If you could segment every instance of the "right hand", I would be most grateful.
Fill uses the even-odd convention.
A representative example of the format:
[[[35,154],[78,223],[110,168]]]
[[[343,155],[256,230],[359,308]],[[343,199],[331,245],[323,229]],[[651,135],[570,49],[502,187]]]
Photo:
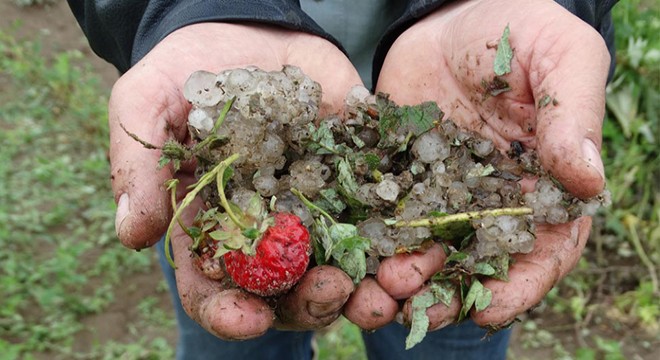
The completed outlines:
[[[339,113],[343,107],[343,99],[351,87],[361,83],[358,73],[342,52],[331,43],[317,36],[267,26],[214,23],[200,23],[179,29],[165,38],[116,82],[113,88],[109,106],[111,175],[113,189],[117,203],[116,230],[119,238],[126,247],[137,249],[152,246],[162,237],[171,219],[172,211],[169,196],[162,183],[174,176],[180,180],[179,200],[183,196],[185,187],[195,181],[191,165],[175,173],[168,167],[157,169],[160,152],[147,149],[126,134],[120,124],[143,140],[158,145],[172,137],[181,142],[189,141],[186,120],[191,106],[182,95],[184,83],[190,74],[200,69],[217,73],[223,70],[253,65],[265,70],[280,70],[284,64],[298,65],[307,75],[321,84],[323,89],[322,114]],[[274,322],[274,312],[261,298],[243,291],[222,289],[219,282],[209,280],[193,267],[188,248],[191,240],[176,226],[172,236],[177,285],[182,304],[188,315],[210,332],[223,339],[246,339],[262,335]],[[353,288],[350,278],[336,268],[324,267],[305,275],[298,286],[282,300],[279,326],[301,330],[320,328],[334,321],[339,315]],[[203,203],[198,199],[181,215],[184,223],[189,224]]]
[[[603,38],[590,26],[553,1],[472,0],[453,2],[429,15],[406,30],[390,48],[379,76],[377,90],[392,94],[391,99],[400,105],[434,101],[460,126],[471,129],[492,140],[500,150],[506,151],[512,141],[520,141],[528,149],[535,149],[544,168],[572,194],[581,198],[590,198],[601,192],[605,182],[603,166],[600,157],[601,125],[605,109],[605,90],[610,56]],[[509,269],[509,282],[487,279],[483,285],[492,291],[492,301],[485,310],[471,312],[471,319],[480,326],[501,327],[540,302],[556,283],[568,274],[577,263],[586,244],[591,226],[591,218],[584,217],[568,223],[556,225],[537,224],[535,248],[531,253],[513,255],[515,261]],[[425,253],[394,256],[381,262],[375,282],[370,282],[370,292],[362,291],[363,281],[346,307],[346,315],[364,328],[375,328],[394,318],[397,304],[393,299],[402,300],[428,290],[423,286],[435,272],[442,269],[446,256],[437,244]],[[511,26],[512,72],[503,76],[513,90],[497,96],[485,96],[482,82],[494,78],[493,65],[496,51],[486,45],[498,40],[507,24]],[[455,299],[450,307],[439,304],[428,309],[430,331],[453,323],[460,310],[460,299]],[[546,107],[538,105],[543,97],[550,95],[559,102]],[[410,306],[403,306],[403,314],[410,318]],[[361,308],[354,308],[352,303],[360,304]],[[570,36],[562,29],[570,29]]]

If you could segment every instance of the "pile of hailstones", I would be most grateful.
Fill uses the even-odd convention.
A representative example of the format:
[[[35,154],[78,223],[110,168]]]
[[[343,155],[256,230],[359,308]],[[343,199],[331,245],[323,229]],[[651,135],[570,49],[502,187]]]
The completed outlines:
[[[405,125],[382,130],[377,115],[388,107],[393,114],[397,107],[383,95],[373,95],[363,87],[354,87],[345,98],[345,119],[334,116],[319,118],[322,88],[296,67],[286,66],[280,71],[266,72],[254,67],[224,71],[219,74],[202,71],[194,72],[185,85],[184,95],[193,106],[188,118],[189,128],[195,140],[200,141],[208,136],[226,103],[234,97],[234,104],[216,133],[225,143],[205,150],[198,158],[198,176],[233,154],[241,154],[226,190],[232,201],[243,208],[256,192],[277,211],[287,211],[298,215],[308,227],[314,222],[313,214],[289,189],[296,188],[311,201],[319,201],[333,188],[346,209],[332,213],[339,220],[345,219],[356,204],[366,216],[356,223],[361,236],[371,239],[367,273],[374,273],[379,257],[391,256],[401,249],[413,249],[433,236],[431,229],[424,227],[392,227],[392,220],[405,221],[428,217],[436,212],[450,214],[488,209],[526,206],[533,209],[533,215],[487,217],[472,221],[477,241],[472,251],[476,259],[505,253],[526,253],[532,250],[534,242],[534,222],[563,223],[584,215],[592,215],[604,201],[602,197],[581,201],[560,190],[542,171],[533,152],[505,155],[495,149],[491,141],[459,128],[450,120],[438,121],[431,129],[415,136]],[[315,134],[322,124],[332,132],[335,151],[320,151]],[[524,173],[542,175],[534,192],[522,195],[518,182]],[[336,164],[343,158],[349,165],[355,185],[351,192]],[[205,195],[212,206],[218,206],[217,196],[211,189]],[[377,155],[378,162],[369,166],[364,161],[366,154]],[[443,116],[438,109],[437,121]]]

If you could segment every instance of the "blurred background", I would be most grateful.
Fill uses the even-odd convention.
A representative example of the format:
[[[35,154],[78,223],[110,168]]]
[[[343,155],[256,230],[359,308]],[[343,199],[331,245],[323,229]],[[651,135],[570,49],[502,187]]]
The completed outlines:
[[[0,225],[0,359],[173,359],[177,335],[169,297],[152,251],[132,252],[120,246],[114,231],[114,204],[109,182],[106,104],[117,71],[92,53],[64,0],[0,0]],[[617,65],[615,77],[608,87],[603,152],[609,188],[613,196],[613,205],[595,216],[592,236],[582,260],[572,274],[551,291],[544,302],[515,326],[509,359],[660,359],[660,166],[659,155],[660,127],[660,6],[656,0],[626,0],[615,6]],[[365,359],[359,330],[343,319],[316,336],[320,359]]]

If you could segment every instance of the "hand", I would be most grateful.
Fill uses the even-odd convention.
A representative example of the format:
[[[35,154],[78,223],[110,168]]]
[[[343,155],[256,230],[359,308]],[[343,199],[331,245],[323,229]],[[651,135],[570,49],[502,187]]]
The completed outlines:
[[[604,173],[599,151],[601,144],[601,123],[604,115],[605,87],[610,57],[603,39],[594,29],[552,1],[506,0],[476,1],[452,3],[423,19],[403,33],[392,46],[385,60],[376,89],[388,93],[398,104],[415,104],[429,100],[436,101],[448,118],[493,140],[500,150],[507,151],[512,141],[519,141],[528,149],[536,149],[543,166],[573,194],[584,199],[596,195],[604,188]],[[492,302],[485,311],[471,313],[471,317],[477,324],[499,326],[510,322],[518,315],[539,303],[548,291],[575,266],[587,241],[591,225],[591,218],[582,218],[570,223],[556,226],[538,225],[536,247],[531,253],[515,255],[508,282],[489,280],[483,284],[493,292]],[[428,251],[424,254],[400,255],[382,262],[377,275],[379,290],[396,299],[405,299],[420,291],[434,269],[442,268],[445,255],[437,251]],[[493,65],[497,43],[507,23],[510,27],[510,43],[513,50],[512,72],[501,77],[508,82],[512,90],[496,96],[487,96],[481,82],[490,82],[494,76]],[[344,311],[355,319],[370,318],[369,313],[383,308],[387,301],[373,302],[365,295],[359,300],[355,296],[366,293],[359,288]],[[461,305],[448,307],[441,304],[428,309],[432,330],[447,325],[455,320]],[[557,101],[544,107],[537,106],[546,95]],[[418,274],[406,281],[399,280],[409,273]],[[353,306],[354,302],[361,304],[358,312]]]
[[[171,136],[184,143],[188,139],[186,121],[190,105],[182,96],[183,85],[190,74],[197,70],[217,71],[254,65],[265,70],[280,70],[284,64],[296,65],[322,85],[324,91],[321,112],[328,114],[342,109],[344,96],[353,85],[361,84],[359,76],[346,57],[334,45],[316,36],[263,26],[214,23],[202,23],[178,29],[163,40],[114,85],[109,105],[111,177],[113,189],[118,206],[116,221],[117,235],[124,245],[136,249],[152,246],[163,235],[172,216],[171,203],[162,183],[173,176],[180,179],[181,197],[186,186],[194,182],[192,165],[173,175],[171,168],[156,169],[160,152],[147,149],[126,134],[119,124],[149,143],[161,144]],[[274,313],[262,299],[238,290],[223,290],[217,282],[208,280],[192,267],[188,247],[191,241],[180,229],[173,231],[172,242],[175,261],[177,265],[176,280],[182,303],[188,314],[209,331],[224,339],[245,339],[260,335],[273,325]],[[327,325],[338,316],[353,287],[351,280],[339,269],[326,268],[309,273],[277,308],[288,309],[279,315],[286,319],[279,324],[285,327],[300,329],[313,329]],[[202,203],[197,200],[181,218],[189,224]],[[326,64],[333,64],[330,71]]]

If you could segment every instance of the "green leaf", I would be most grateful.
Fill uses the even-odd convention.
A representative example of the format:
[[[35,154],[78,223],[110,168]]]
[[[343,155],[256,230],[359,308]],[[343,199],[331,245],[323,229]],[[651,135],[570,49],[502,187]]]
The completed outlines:
[[[438,300],[440,302],[449,307],[456,291],[456,286],[449,281],[443,280],[441,281],[434,282],[430,285],[430,289]]]
[[[410,131],[416,136],[420,135],[434,127],[436,123],[440,121],[443,115],[443,113],[435,102],[428,101],[417,105],[411,106],[406,105],[400,107],[396,114],[400,116],[400,126],[407,128]]]
[[[319,195],[319,199],[314,203],[319,207],[326,211],[338,214],[342,212],[346,209],[346,205],[341,199],[339,195],[334,188],[329,188],[320,190]]]
[[[494,62],[494,71],[496,75],[501,76],[511,72],[511,62],[513,54],[509,41],[509,37],[510,31],[508,23],[504,30],[499,43],[497,47],[497,50]]]
[[[245,214],[249,215],[256,219],[263,218],[267,211],[262,197],[256,192],[250,199],[248,203],[247,208],[245,211]]]
[[[344,158],[340,158],[336,161],[337,175],[337,184],[338,182],[337,190],[344,196],[347,201],[349,206],[353,208],[363,205],[356,197],[359,187],[351,166],[348,160]]]
[[[406,350],[410,349],[421,342],[425,338],[429,325],[429,319],[426,313],[426,310],[440,301],[438,300],[430,290],[419,295],[415,295],[412,299],[411,309],[412,319],[410,332],[406,339]]]
[[[450,241],[462,239],[466,237],[474,231],[474,229],[469,221],[457,221],[451,222],[431,226],[431,230],[434,236],[444,240]]]
[[[345,144],[336,144],[332,130],[328,122],[322,122],[317,129],[313,124],[308,124],[308,129],[311,135],[311,141],[308,145],[308,148],[313,152],[320,155],[331,154],[341,154],[350,153],[352,150]]]
[[[466,318],[469,312],[473,305],[477,311],[481,311],[485,309],[490,303],[492,299],[492,294],[490,290],[484,287],[478,279],[473,278],[469,289],[463,301],[463,304],[459,316],[459,322]]]
[[[366,275],[366,256],[365,252],[370,246],[370,240],[358,235],[358,230],[355,225],[343,223],[335,223],[330,226],[328,233],[332,243],[331,248],[331,255],[338,263],[340,268],[344,271],[357,283]]]
[[[460,262],[468,258],[469,255],[463,252],[457,251],[455,252],[454,252],[447,257],[445,261],[446,263],[453,262]]]
[[[488,276],[490,276],[496,273],[496,270],[489,264],[488,263],[480,262],[481,263],[476,263],[474,267],[473,274],[480,274]]]
[[[490,304],[492,300],[492,293],[489,288],[482,287],[482,290],[475,300],[475,308],[477,312],[482,311],[487,308]]]
[[[347,238],[353,237],[358,235],[358,230],[356,226],[351,224],[343,223],[335,223],[330,226],[329,231],[330,237],[336,242],[334,243],[339,243],[342,239]]]
[[[224,189],[233,175],[234,171],[232,167],[228,167],[224,170],[223,175],[223,183],[222,185]]]
[[[325,218],[321,217],[316,219],[313,225],[312,230],[314,234],[312,237],[314,245],[314,253],[317,264],[326,264],[331,257],[331,252],[334,244],[330,235],[328,226],[327,226]]]
[[[338,262],[341,269],[348,275],[352,278],[354,283],[357,284],[366,276],[366,255],[364,250],[355,249],[347,252],[340,258]]]
[[[575,359],[578,360],[595,360],[596,358],[596,352],[594,349],[582,347],[576,350],[575,355]]]
[[[509,281],[508,275],[508,271],[510,259],[510,254],[505,252],[499,255],[489,258],[487,262],[495,269],[495,273],[489,276],[495,279],[503,281]]]
[[[380,142],[386,141],[390,132],[395,131],[398,127],[400,122],[396,113],[397,107],[395,103],[390,100],[388,95],[379,92],[376,96],[376,105],[379,115],[378,128],[381,140]]]
[[[255,240],[258,236],[259,238],[260,233],[258,229],[250,227],[251,228],[246,228],[246,229],[242,231],[242,235],[251,240]]]
[[[210,232],[208,235],[213,239],[217,241],[224,241],[230,239],[234,234],[221,230],[217,230]]]

